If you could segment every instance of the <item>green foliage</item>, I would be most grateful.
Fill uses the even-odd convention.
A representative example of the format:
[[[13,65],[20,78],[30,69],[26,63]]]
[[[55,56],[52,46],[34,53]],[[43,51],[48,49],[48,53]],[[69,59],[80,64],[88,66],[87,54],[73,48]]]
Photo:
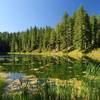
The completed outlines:
[[[97,30],[98,26],[97,28],[97,18],[95,16],[91,16],[90,18],[91,30],[92,36],[92,40],[93,48],[97,47],[97,39],[96,41]]]
[[[89,48],[91,43],[91,39],[90,26],[88,14],[86,13],[82,6],[80,6],[80,7],[76,12],[75,16],[74,20],[75,18],[74,25],[74,39],[73,40],[74,46],[76,49],[87,50],[87,48]]]
[[[31,52],[35,50],[38,50],[39,52],[53,50],[58,51],[62,50],[69,51],[73,49],[71,48],[79,49],[85,52],[89,51],[90,49],[100,47],[100,17],[93,16],[89,16],[86,12],[82,6],[80,6],[78,10],[72,15],[74,16],[67,16],[69,15],[65,12],[63,16],[61,21],[53,28],[47,26],[43,28],[39,28],[35,26],[36,27],[31,27],[25,31],[19,32],[10,33],[10,34],[7,32],[0,33],[0,52]]]

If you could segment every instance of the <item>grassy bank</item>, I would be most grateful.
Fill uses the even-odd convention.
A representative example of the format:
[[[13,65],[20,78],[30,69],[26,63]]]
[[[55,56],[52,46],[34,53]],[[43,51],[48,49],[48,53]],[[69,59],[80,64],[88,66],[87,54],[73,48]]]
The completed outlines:
[[[84,54],[79,50],[74,50],[70,52],[66,53],[68,52],[62,51],[56,51],[58,52],[52,51],[48,51],[38,52],[37,50],[32,52],[10,52],[7,54],[22,54],[31,55],[35,55],[48,56],[62,56],[66,55],[70,56],[70,57],[78,60],[84,55],[90,58],[100,61],[100,48],[93,50],[90,52],[86,54]]]
[[[65,53],[62,51],[56,51],[58,52],[50,51],[46,51],[40,52],[36,50],[37,51],[29,52],[10,52],[7,54],[20,54],[31,55],[35,55],[48,56],[63,56],[68,54],[66,53]]]
[[[69,56],[72,58],[79,60],[81,58],[83,57],[81,56],[86,56],[90,58],[95,60],[100,61],[100,48],[96,49],[95,49],[88,53],[84,53],[84,54],[80,51],[79,50],[75,50],[68,53],[68,57]]]
[[[100,48],[93,50],[89,53],[86,55],[89,57],[96,60],[100,61]]]
[[[81,51],[77,50],[74,50],[68,53],[68,55],[69,57],[79,60],[83,55]]]

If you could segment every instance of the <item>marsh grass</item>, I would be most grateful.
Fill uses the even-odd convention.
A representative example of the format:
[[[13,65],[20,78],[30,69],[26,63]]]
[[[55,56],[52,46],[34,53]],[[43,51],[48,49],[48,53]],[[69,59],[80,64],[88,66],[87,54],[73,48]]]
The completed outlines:
[[[99,97],[98,92],[100,92],[100,90],[97,88],[100,88],[99,86],[100,82],[98,79],[97,83],[96,81],[94,86],[93,82],[94,84],[94,81],[84,80],[86,81],[82,80],[78,80],[75,78],[68,80],[66,84],[65,85],[63,84],[58,84],[55,82],[50,83],[46,80],[42,85],[38,84],[37,83],[37,87],[38,91],[34,93],[33,94],[28,92],[28,88],[26,84],[26,87],[23,87],[21,92],[19,93],[11,93],[10,95],[10,93],[2,95],[2,99],[0,100],[98,100],[100,99],[100,95]],[[95,86],[98,84],[98,87]],[[60,79],[59,81],[61,81]]]
[[[93,63],[88,62],[76,61],[70,65],[74,64],[74,67],[72,66],[70,66],[69,70],[73,68],[73,70],[72,70],[74,74],[72,78],[69,78],[65,80],[54,78],[53,80],[51,77],[51,81],[48,79],[43,80],[42,84],[38,83],[36,84],[37,88],[37,91],[30,93],[30,91],[28,91],[28,85],[22,86],[21,91],[21,92],[12,93],[2,94],[0,100],[100,100],[100,65],[92,62]],[[63,60],[66,60],[66,58],[61,60],[56,60],[57,65],[54,67],[57,67],[57,73],[59,73],[63,74],[65,70],[66,67],[64,67],[66,64],[67,63]],[[62,69],[61,69],[56,66],[60,65]],[[56,73],[51,71],[51,75]],[[64,74],[63,76],[64,78],[64,75],[70,75],[68,74]],[[2,86],[2,81],[0,82],[1,86]],[[69,64],[68,67],[70,64],[69,62]],[[47,64],[46,65],[48,68]],[[37,66],[37,63],[36,64]]]
[[[1,78],[0,76],[0,99],[4,91],[3,90],[3,89],[5,85],[5,78]]]

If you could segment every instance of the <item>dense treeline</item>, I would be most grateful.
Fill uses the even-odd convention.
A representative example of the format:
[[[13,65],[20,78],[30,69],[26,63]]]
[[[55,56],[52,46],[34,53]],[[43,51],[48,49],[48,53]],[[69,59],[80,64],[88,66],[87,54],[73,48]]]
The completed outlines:
[[[17,52],[21,51],[24,52],[28,51],[31,52],[35,50],[43,51],[46,50],[53,50],[58,51],[63,50],[68,51],[74,49],[79,49],[83,51],[88,51],[94,48],[100,47],[100,17],[94,16],[96,15],[91,16],[90,17],[81,5],[78,10],[72,15],[74,16],[67,16],[69,15],[65,12],[63,17],[61,21],[61,22],[58,23],[55,28],[52,28],[47,26],[44,28],[37,28],[36,26],[33,28],[27,29],[26,31],[14,33],[10,33],[10,34],[6,32],[2,33],[0,33],[0,52],[10,51],[13,52]]]

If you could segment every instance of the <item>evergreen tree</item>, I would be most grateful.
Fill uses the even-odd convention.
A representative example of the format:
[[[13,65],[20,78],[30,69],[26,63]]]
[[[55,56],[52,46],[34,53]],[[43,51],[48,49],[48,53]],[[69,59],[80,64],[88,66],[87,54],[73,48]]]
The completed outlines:
[[[56,38],[57,36],[56,43],[56,51],[60,51],[61,50],[61,46],[62,38],[60,29],[60,25],[59,23],[56,27]]]
[[[74,16],[67,16],[69,15],[65,12],[63,17],[61,21],[56,26],[54,29],[50,27],[46,26],[45,28],[37,28],[36,26],[32,28],[32,27],[26,30],[26,31],[10,33],[10,34],[7,32],[0,32],[0,52],[10,52],[8,51],[15,52],[31,52],[35,50],[41,51],[46,50],[54,50],[58,51],[62,50],[66,50],[68,51],[73,49],[73,46],[75,49],[79,49],[83,51],[88,51],[92,48],[91,47],[95,48],[100,47],[100,15],[99,17],[93,16],[89,16],[83,8],[81,5],[78,10],[72,15]]]
[[[57,40],[55,39],[57,39],[55,30],[52,30],[50,37],[50,50],[56,49],[56,46],[57,42],[56,44]]]
[[[75,48],[78,49],[86,51],[87,49],[88,48],[89,48],[91,40],[89,39],[91,34],[90,35],[89,22],[88,15],[87,15],[82,6],[80,6],[80,7],[76,13],[75,18],[74,28],[74,32],[73,43]]]
[[[43,43],[43,49],[45,50],[49,50],[50,44],[50,36],[52,29],[52,28],[46,26],[44,34]]]
[[[91,16],[90,19],[91,26],[92,38],[92,42],[93,48],[97,47],[96,34],[97,36],[97,20],[95,16]]]

